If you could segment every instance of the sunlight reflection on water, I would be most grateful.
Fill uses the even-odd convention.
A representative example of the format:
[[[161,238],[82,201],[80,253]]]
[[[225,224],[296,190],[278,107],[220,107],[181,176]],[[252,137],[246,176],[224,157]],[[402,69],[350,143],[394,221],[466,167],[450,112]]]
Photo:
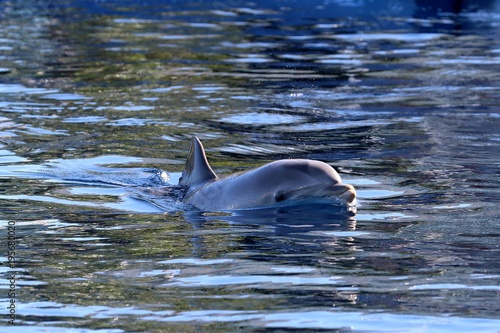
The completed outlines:
[[[127,316],[140,317],[145,321],[180,322],[236,322],[252,324],[258,327],[302,329],[310,328],[319,329],[342,329],[349,328],[354,331],[393,332],[407,331],[410,322],[413,330],[423,330],[427,332],[442,332],[442,330],[450,330],[454,332],[463,332],[478,331],[487,333],[497,331],[499,320],[479,320],[470,318],[443,317],[393,314],[382,313],[376,314],[368,314],[361,312],[324,311],[286,312],[276,313],[260,313],[256,311],[220,310],[206,310],[177,312],[173,311],[155,311],[136,309],[132,307],[112,308],[102,306],[70,307],[52,302],[33,303],[29,306],[21,305],[19,309],[31,316],[42,315],[46,316],[63,315],[67,317],[92,317],[99,319]],[[120,330],[112,329],[108,330],[84,330],[84,332],[120,332]]]
[[[449,14],[430,3],[425,7],[409,1],[394,8],[384,1],[351,1],[289,2],[271,9],[261,0],[246,4],[200,2],[102,3],[73,0],[62,3],[40,2],[22,9],[8,1],[0,25],[0,232],[6,234],[9,221],[16,221],[18,260],[14,271],[2,267],[0,275],[18,274],[17,324],[9,331],[130,332],[164,330],[167,322],[180,331],[331,330],[398,332],[498,332],[498,326],[498,195],[499,91],[498,0],[476,3],[484,8]],[[234,212],[201,212],[181,204],[182,193],[171,190],[179,180],[193,133],[203,139],[212,167],[223,176],[282,158],[312,158],[330,163],[358,192],[358,213],[320,205]]]

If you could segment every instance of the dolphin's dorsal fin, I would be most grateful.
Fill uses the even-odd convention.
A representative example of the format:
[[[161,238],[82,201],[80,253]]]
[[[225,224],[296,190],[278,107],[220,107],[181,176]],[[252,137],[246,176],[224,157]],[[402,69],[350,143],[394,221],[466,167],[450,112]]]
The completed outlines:
[[[211,180],[215,180],[217,176],[212,169],[209,164],[206,156],[204,148],[200,140],[194,135],[191,140],[191,145],[190,150],[185,166],[185,168],[182,174],[182,177],[179,182],[179,185],[187,186],[190,187],[197,186],[203,183]]]

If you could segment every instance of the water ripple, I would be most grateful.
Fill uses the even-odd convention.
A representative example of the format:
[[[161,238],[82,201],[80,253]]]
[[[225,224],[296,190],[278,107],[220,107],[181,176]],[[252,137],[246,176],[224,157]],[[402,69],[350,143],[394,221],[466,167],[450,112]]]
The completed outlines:
[[[285,7],[275,2],[199,2],[69,1],[29,1],[29,7],[3,1],[0,25],[0,232],[6,234],[16,222],[16,267],[1,267],[1,275],[16,274],[17,318],[10,331],[62,331],[95,332],[160,331],[170,324],[178,331],[354,330],[361,331],[498,332],[498,198],[499,88],[498,5],[486,2],[464,3],[459,14],[446,2],[429,3],[372,1],[287,2]],[[215,172],[226,175],[282,158],[312,158],[334,165],[345,181],[356,186],[359,202],[357,210],[322,204],[232,212],[200,212],[180,202],[185,190],[175,187],[181,175],[193,134],[202,139]],[[8,261],[6,251],[0,259]]]

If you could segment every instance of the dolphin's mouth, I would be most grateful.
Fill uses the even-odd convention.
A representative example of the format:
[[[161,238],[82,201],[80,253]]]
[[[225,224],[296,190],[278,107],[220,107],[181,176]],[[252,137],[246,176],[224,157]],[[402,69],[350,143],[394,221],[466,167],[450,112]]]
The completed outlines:
[[[332,185],[316,187],[318,186],[312,186],[308,188],[302,188],[292,191],[282,192],[276,195],[275,198],[278,203],[285,201],[317,200],[336,201],[350,206],[356,204],[356,191],[352,185],[346,184],[338,183]]]
[[[337,193],[336,196],[343,200],[344,201],[348,204],[354,204],[356,199],[356,192],[353,186],[348,184],[340,184],[335,186],[341,187],[338,195]]]

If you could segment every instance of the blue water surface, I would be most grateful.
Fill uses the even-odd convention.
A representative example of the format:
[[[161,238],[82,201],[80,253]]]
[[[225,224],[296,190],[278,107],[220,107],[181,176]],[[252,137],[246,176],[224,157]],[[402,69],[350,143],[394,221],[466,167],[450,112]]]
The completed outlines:
[[[135,1],[25,0],[0,3],[0,234],[2,242],[0,281],[1,331],[16,332],[318,332],[500,332],[500,209],[500,148],[500,4],[499,0],[430,2],[422,0],[254,1]],[[204,142],[212,168],[220,175],[243,171],[278,159],[303,158],[322,160],[336,168],[345,182],[356,186],[359,201],[356,212],[329,205],[314,204],[228,212],[202,212],[182,203],[183,190],[176,187],[194,134]]]

